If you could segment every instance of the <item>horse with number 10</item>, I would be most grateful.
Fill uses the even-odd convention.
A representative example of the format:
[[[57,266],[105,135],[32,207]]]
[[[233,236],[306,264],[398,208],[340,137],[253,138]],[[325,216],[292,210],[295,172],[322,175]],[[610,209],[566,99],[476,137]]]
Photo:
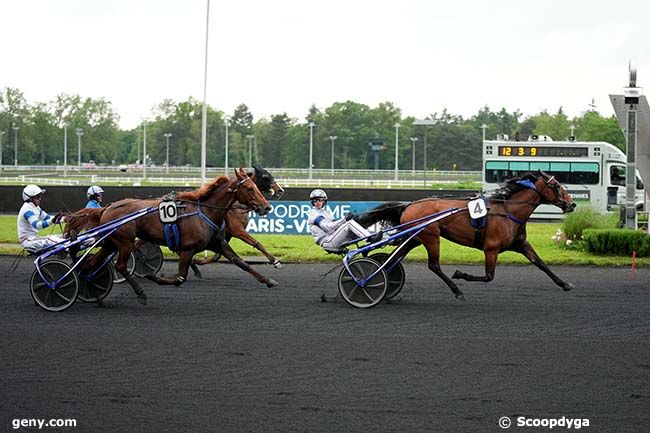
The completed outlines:
[[[223,232],[225,216],[235,201],[263,215],[268,213],[271,207],[252,179],[240,168],[233,177],[219,177],[195,190],[175,194],[174,200],[180,203],[177,224],[180,237],[176,251],[179,256],[178,274],[172,276],[152,275],[146,276],[160,285],[181,285],[186,279],[193,255],[207,249],[224,254],[237,264],[236,255],[225,240]],[[167,245],[164,226],[157,212],[152,212],[122,226],[106,240],[100,250],[86,265],[92,270],[110,254],[117,251],[119,255],[115,267],[118,272],[124,276],[137,295],[140,302],[146,304],[146,296],[136,280],[132,278],[127,269],[127,260],[134,247],[137,238],[159,245]],[[82,227],[85,223],[84,218],[99,218],[99,224],[103,224],[128,214],[147,208],[157,208],[164,198],[124,199],[111,204],[105,208],[96,209],[92,214],[87,211],[72,223]],[[271,286],[278,284],[274,281],[266,284]],[[242,261],[241,266],[247,265]]]
[[[571,197],[564,188],[554,177],[540,171],[508,180],[508,181],[489,198],[485,223],[484,227],[473,227],[469,212],[459,212],[430,225],[418,235],[409,241],[392,260],[399,261],[417,246],[423,245],[427,251],[429,269],[442,279],[458,299],[465,300],[464,295],[452,279],[488,282],[494,278],[498,255],[505,251],[519,252],[550,277],[555,284],[568,291],[574,288],[573,284],[566,282],[552,272],[535,251],[533,247],[526,239],[526,222],[539,204],[549,204],[557,206],[564,212],[572,212],[576,206]],[[356,221],[367,227],[378,222],[386,222],[394,226],[404,224],[405,230],[428,216],[453,208],[467,208],[469,201],[460,199],[444,199],[431,197],[409,203],[391,202],[383,204],[359,216]],[[485,258],[485,276],[477,276],[456,270],[450,279],[440,268],[440,236],[458,244],[483,250]]]

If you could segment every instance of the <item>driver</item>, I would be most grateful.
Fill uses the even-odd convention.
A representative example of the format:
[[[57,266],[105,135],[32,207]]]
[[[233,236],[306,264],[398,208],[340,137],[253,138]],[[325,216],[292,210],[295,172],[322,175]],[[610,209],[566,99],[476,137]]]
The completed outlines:
[[[99,186],[94,185],[89,187],[86,194],[89,201],[87,203],[85,207],[88,208],[102,208],[101,202],[103,201],[103,196],[104,190]]]
[[[57,243],[65,241],[62,237],[51,235],[40,237],[38,235],[39,230],[64,221],[65,219],[60,212],[53,216],[50,215],[40,208],[41,201],[45,190],[34,184],[30,184],[23,189],[22,194],[23,204],[19,212],[17,222],[17,227],[19,242],[28,252],[35,253]]]
[[[314,237],[317,244],[327,250],[338,251],[343,249],[343,244],[347,241],[362,238],[368,238],[368,242],[375,242],[382,239],[383,233],[379,232],[373,235],[358,223],[352,219],[354,215],[350,213],[338,220],[334,220],[330,210],[325,207],[328,197],[325,191],[321,189],[316,189],[310,192],[310,199],[312,207],[308,215],[308,226],[311,233]]]

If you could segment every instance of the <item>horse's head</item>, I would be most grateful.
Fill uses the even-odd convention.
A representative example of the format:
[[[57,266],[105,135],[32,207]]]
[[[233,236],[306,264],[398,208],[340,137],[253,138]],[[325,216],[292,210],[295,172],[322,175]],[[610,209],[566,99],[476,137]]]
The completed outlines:
[[[260,191],[264,194],[268,195],[272,199],[279,199],[284,195],[284,190],[277,182],[271,174],[265,169],[258,165],[253,165],[254,172],[250,174],[255,183]]]
[[[232,179],[228,189],[236,194],[236,200],[240,203],[252,209],[261,216],[265,215],[270,212],[271,206],[262,194],[253,180],[244,171],[240,166],[239,170],[235,169],[236,178]]]
[[[576,206],[571,196],[559,182],[555,178],[540,170],[533,176],[537,179],[534,180],[535,187],[542,199],[542,203],[554,205],[561,209],[564,213],[574,211]]]

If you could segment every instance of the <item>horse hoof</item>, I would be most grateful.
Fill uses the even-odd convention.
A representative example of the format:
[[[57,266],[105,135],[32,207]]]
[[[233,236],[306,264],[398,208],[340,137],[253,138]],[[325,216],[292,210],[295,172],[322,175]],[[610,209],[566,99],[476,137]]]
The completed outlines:
[[[147,297],[145,293],[143,292],[141,292],[137,297],[138,302],[142,304],[142,305],[146,305],[147,303]]]
[[[194,265],[193,263],[191,267],[196,278],[200,279],[204,278],[202,276],[202,274],[198,268],[195,264]]]
[[[270,278],[266,284],[268,288],[274,287],[278,285],[279,283],[276,281]]]
[[[462,277],[463,273],[458,270],[457,269],[451,277],[453,279],[462,279]]]
[[[277,269],[282,269],[283,266],[281,262],[279,260],[275,262],[274,261],[273,266]]]
[[[457,300],[458,299],[462,301],[465,301],[466,300],[463,294],[463,293],[458,292],[455,296]]]
[[[575,289],[575,287],[574,285],[570,283],[566,283],[563,287],[563,289],[565,292],[570,290]]]

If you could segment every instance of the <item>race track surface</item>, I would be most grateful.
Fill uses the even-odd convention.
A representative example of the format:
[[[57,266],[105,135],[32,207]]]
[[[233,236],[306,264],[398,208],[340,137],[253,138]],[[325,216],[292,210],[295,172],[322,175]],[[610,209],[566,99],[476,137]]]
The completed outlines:
[[[204,266],[204,280],[192,278],[181,287],[158,287],[148,281],[142,283],[149,296],[148,306],[140,306],[128,286],[116,284],[104,307],[78,302],[64,313],[48,313],[33,305],[28,285],[33,265],[25,259],[14,274],[6,275],[12,258],[2,257],[0,365],[0,431],[38,431],[26,428],[12,430],[12,419],[63,418],[78,420],[76,428],[45,428],[41,431],[102,432],[498,432],[498,419],[507,415],[514,424],[506,431],[525,432],[551,431],[544,427],[517,427],[516,419],[589,418],[588,432],[642,432],[650,429],[650,269],[638,269],[634,278],[629,268],[555,267],[556,273],[578,287],[566,294],[533,266],[500,266],[493,283],[458,283],[468,300],[459,302],[423,264],[406,264],[407,280],[401,303],[381,304],[369,310],[357,310],[342,302],[320,303],[320,294],[335,295],[338,270],[320,279],[333,266],[325,264],[286,265],[282,270],[263,265],[255,267],[282,284],[269,290],[230,264]],[[460,266],[463,271],[482,274],[482,267]],[[163,270],[173,274],[176,262],[165,262]],[[450,276],[456,266],[443,267]]]

